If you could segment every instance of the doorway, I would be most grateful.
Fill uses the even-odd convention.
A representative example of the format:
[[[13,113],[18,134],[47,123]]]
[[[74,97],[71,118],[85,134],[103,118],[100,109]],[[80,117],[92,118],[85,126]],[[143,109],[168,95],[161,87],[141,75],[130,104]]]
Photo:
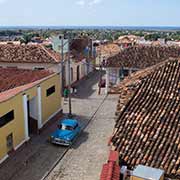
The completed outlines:
[[[62,67],[62,94],[63,94],[65,86],[66,86],[66,69],[64,64]]]
[[[6,138],[7,150],[8,154],[11,154],[13,152],[14,146],[13,139],[13,135],[11,132]]]
[[[80,68],[78,64],[77,69],[77,81],[79,81],[80,77]]]
[[[28,115],[28,127],[29,135],[36,134],[38,133],[38,112],[37,101],[37,97],[33,97],[32,99],[27,101]]]
[[[71,84],[73,81],[73,68],[71,66]]]

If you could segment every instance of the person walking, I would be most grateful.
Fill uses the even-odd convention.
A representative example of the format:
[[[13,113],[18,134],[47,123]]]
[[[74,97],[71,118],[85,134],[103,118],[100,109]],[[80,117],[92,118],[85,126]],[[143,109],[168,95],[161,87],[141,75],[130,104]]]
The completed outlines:
[[[65,87],[64,90],[63,95],[64,93],[64,101],[66,101],[67,97],[68,99],[69,91],[67,87]]]
[[[72,88],[72,92],[75,96],[77,93],[77,89],[75,85],[73,85]]]

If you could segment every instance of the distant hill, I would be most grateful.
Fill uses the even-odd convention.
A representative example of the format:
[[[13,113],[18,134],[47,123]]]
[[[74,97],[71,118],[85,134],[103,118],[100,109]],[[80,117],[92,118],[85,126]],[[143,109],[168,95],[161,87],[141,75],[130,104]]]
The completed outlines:
[[[29,29],[56,29],[54,30],[63,29],[93,29],[104,29],[121,30],[153,30],[159,30],[163,31],[180,30],[180,27],[178,26],[0,26],[0,30],[15,30],[20,29],[24,30]]]

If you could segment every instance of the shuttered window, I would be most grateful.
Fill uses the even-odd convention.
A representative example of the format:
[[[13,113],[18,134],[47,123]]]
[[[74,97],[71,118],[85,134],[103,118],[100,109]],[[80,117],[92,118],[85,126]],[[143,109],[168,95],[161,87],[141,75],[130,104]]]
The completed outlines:
[[[46,90],[46,96],[49,96],[55,92],[55,86],[54,86],[50,87],[50,88]]]
[[[4,115],[0,117],[0,128],[4,126],[13,120],[14,120],[14,110],[11,111]]]

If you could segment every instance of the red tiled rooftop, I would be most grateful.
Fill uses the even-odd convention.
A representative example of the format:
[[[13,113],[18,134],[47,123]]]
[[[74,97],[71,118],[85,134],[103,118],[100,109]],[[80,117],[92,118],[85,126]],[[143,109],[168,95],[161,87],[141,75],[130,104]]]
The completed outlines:
[[[113,148],[118,151],[120,155],[120,159],[126,162],[130,168],[132,168],[139,164],[157,168],[164,169],[166,173],[166,176],[179,179],[180,177],[180,122],[179,124],[180,116],[180,60],[172,60],[172,59],[148,74],[137,87],[133,96],[123,109],[119,115],[116,123],[115,130],[112,140]]]
[[[0,62],[19,63],[56,63],[60,61],[60,56],[59,54],[49,50],[46,48],[40,45],[24,45],[6,44],[1,44],[0,47]]]
[[[97,52],[103,56],[103,57],[107,58],[111,56],[113,56],[119,53],[120,52],[120,48],[117,44],[113,43],[108,43],[110,44],[101,45],[98,47],[97,48]]]
[[[100,180],[119,180],[120,178],[120,167],[114,162],[109,162],[105,164],[104,163],[100,177]]]
[[[110,151],[109,158],[108,157],[108,162],[105,164],[103,166],[100,177],[100,180],[119,180],[120,178],[120,167],[117,162],[118,162],[119,156],[118,157],[118,152],[116,151]]]
[[[137,45],[139,46],[135,46],[127,48],[123,50],[118,54],[108,58],[107,61],[107,67],[115,67],[119,68],[121,67],[134,68],[143,69],[152,66],[165,60],[171,57],[175,58],[180,57],[180,48],[175,46],[149,46]]]
[[[31,83],[32,83],[39,80],[44,78],[52,74],[51,72],[43,70],[39,71],[40,70],[28,70],[13,68],[0,68],[0,94],[5,91],[21,86]]]

